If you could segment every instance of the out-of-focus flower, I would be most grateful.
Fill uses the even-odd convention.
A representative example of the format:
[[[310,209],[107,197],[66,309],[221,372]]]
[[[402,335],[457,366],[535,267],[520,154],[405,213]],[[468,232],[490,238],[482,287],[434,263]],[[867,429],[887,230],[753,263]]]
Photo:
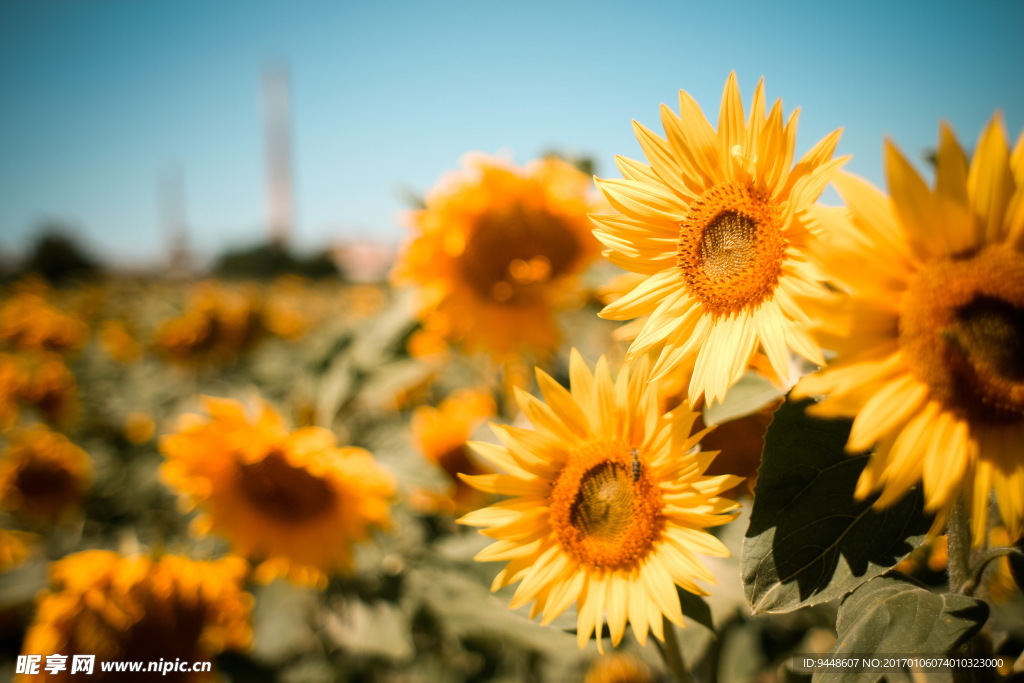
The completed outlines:
[[[126,417],[123,427],[123,432],[126,439],[133,444],[140,445],[149,441],[153,438],[156,426],[153,417],[148,413],[144,411],[133,411]]]
[[[49,424],[62,425],[70,422],[76,408],[77,386],[74,376],[61,357],[54,353],[30,353],[8,354],[0,353],[0,427],[8,427],[15,423],[20,413],[20,406],[27,405],[33,407]]]
[[[62,352],[77,349],[84,345],[88,337],[88,328],[82,321],[64,313],[53,306],[41,295],[30,291],[23,291],[9,298],[0,308],[0,342],[15,350],[30,351],[47,351]]]
[[[582,683],[653,683],[654,677],[649,667],[641,659],[627,652],[612,652],[601,656],[592,663]]]
[[[450,479],[452,490],[445,495],[426,497],[427,507],[448,512],[464,512],[479,506],[483,501],[482,495],[459,477],[459,473],[473,475],[484,472],[470,457],[466,443],[473,430],[494,413],[496,408],[495,403],[490,393],[480,390],[461,390],[446,399],[436,408],[429,406],[421,406],[414,411],[411,423],[414,442],[427,459],[439,466]]]
[[[106,320],[102,325],[99,332],[100,345],[109,356],[120,363],[132,363],[141,358],[143,351],[142,346],[136,338],[130,331],[128,326],[123,320]]]
[[[491,586],[494,590],[521,581],[511,604],[512,609],[532,601],[531,618],[541,613],[546,624],[576,601],[578,608],[577,641],[582,648],[596,631],[599,649],[606,614],[613,645],[621,641],[628,621],[642,645],[649,630],[663,640],[663,617],[680,626],[684,625],[676,586],[699,595],[708,593],[695,582],[716,582],[697,555],[728,556],[729,550],[705,529],[731,521],[738,504],[719,495],[740,481],[735,475],[702,476],[716,454],[696,449],[704,433],[690,434],[697,414],[684,405],[662,415],[646,358],[640,358],[633,368],[623,367],[614,381],[603,357],[592,374],[575,349],[570,360],[571,393],[539,370],[537,376],[546,404],[522,391],[517,392],[520,407],[537,431],[491,425],[504,447],[473,441],[472,448],[505,474],[463,476],[474,488],[515,497],[462,517],[459,522],[477,526],[496,542],[475,556],[478,561],[508,561]]]
[[[651,379],[693,369],[688,395],[692,405],[703,396],[710,403],[721,401],[729,387],[739,379],[759,350],[767,356],[778,377],[789,377],[789,348],[819,365],[824,362],[818,345],[808,332],[809,320],[798,301],[801,296],[824,294],[815,269],[808,265],[805,252],[812,235],[804,217],[844,159],[831,159],[840,131],[828,135],[792,166],[797,125],[795,113],[784,125],[780,100],[766,113],[762,81],[756,89],[749,117],[746,121],[735,75],[730,73],[723,95],[717,132],[709,125],[699,106],[687,92],[680,91],[680,114],[661,108],[666,140],[639,124],[633,126],[650,165],[617,157],[622,180],[597,180],[598,186],[619,214],[593,216],[596,237],[608,248],[602,253],[614,263],[645,278],[601,312],[602,317],[620,320],[649,316],[630,348],[629,359],[651,351],[660,354]]]
[[[262,301],[255,289],[236,291],[211,282],[197,284],[191,295],[185,311],[181,316],[165,321],[157,331],[155,341],[157,348],[173,361],[184,363],[226,362],[247,351],[265,335],[266,328],[262,313]]]
[[[32,545],[39,539],[35,534],[0,528],[0,574],[20,565],[30,554]]]
[[[177,433],[164,437],[160,447],[166,459],[160,470],[161,478],[180,494],[187,508],[198,507],[202,513],[196,520],[197,533],[216,533],[229,538],[236,553],[260,561],[255,578],[265,581],[281,575],[300,583],[326,585],[327,572],[351,568],[354,543],[368,539],[372,530],[389,525],[389,499],[395,489],[393,480],[364,449],[336,446],[333,433],[313,426],[288,432],[280,416],[267,404],[261,405],[254,419],[249,417],[238,401],[204,398],[207,415],[183,415]]]
[[[405,245],[391,276],[396,283],[419,286],[418,314],[427,330],[463,344],[469,350],[485,350],[497,357],[515,356],[524,351],[546,353],[555,347],[560,336],[553,313],[568,302],[579,274],[597,255],[598,245],[592,237],[586,215],[598,207],[589,192],[589,179],[567,163],[553,158],[534,162],[519,170],[495,158],[473,154],[465,159],[466,170],[446,176],[426,197],[426,208],[411,214],[412,237]]]
[[[898,500],[917,482],[922,482],[926,509],[937,514],[935,529],[941,529],[956,498],[963,495],[970,511],[974,544],[981,544],[987,538],[990,497],[993,490],[1003,523],[1015,539],[1024,533],[1024,353],[1024,150],[1024,134],[1011,153],[1003,126],[995,116],[979,139],[970,164],[949,127],[942,125],[936,164],[936,189],[931,190],[891,142],[885,146],[885,163],[891,199],[860,179],[843,174],[835,182],[848,210],[819,211],[827,236],[817,255],[828,277],[842,289],[823,302],[818,318],[823,328],[821,339],[838,354],[823,373],[803,379],[793,393],[805,396],[827,395],[813,410],[817,415],[854,417],[847,450],[857,453],[875,447],[855,490],[861,498],[881,488],[877,506],[887,506]]]
[[[148,557],[125,557],[109,551],[92,550],[76,553],[54,563],[50,569],[51,589],[40,596],[36,616],[25,637],[23,652],[27,654],[95,654],[97,663],[89,680],[121,680],[123,673],[112,674],[101,671],[98,662],[116,660],[183,662],[208,661],[224,650],[243,650],[250,646],[252,636],[249,622],[253,599],[242,587],[247,568],[243,559],[233,557],[211,562],[199,562],[168,554],[156,560]],[[175,673],[176,678],[168,676],[167,680],[194,681],[215,680],[214,673]],[[70,664],[64,671],[48,675],[47,680],[76,680],[81,677],[70,673]]]
[[[77,508],[92,480],[92,463],[88,455],[63,435],[37,424],[29,428],[13,430],[7,434],[8,444],[0,457],[0,506],[31,522],[48,523],[58,521]]]

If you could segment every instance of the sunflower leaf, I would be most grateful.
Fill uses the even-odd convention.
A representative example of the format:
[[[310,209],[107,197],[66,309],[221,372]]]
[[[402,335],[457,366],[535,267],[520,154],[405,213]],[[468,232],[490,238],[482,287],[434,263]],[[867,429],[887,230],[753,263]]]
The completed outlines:
[[[923,497],[919,486],[912,487],[901,501],[885,509],[872,510],[873,497],[858,501],[852,494],[869,456],[850,456],[843,451],[851,428],[848,420],[818,420],[805,415],[806,403],[786,402],[775,415],[767,433],[751,516],[742,550],[741,569],[746,597],[754,613],[783,612],[839,598],[898,563],[922,541],[931,521],[923,512]]]
[[[988,606],[980,600],[956,594],[936,594],[897,572],[864,583],[842,601],[838,614],[836,644],[826,657],[859,654],[887,654],[897,653],[901,656],[950,654],[981,629],[988,617]],[[865,672],[858,672],[851,669],[844,671],[828,671],[814,677],[815,683],[840,683],[863,680]],[[886,671],[885,676],[891,680],[911,680],[906,672]]]
[[[683,616],[703,626],[714,633],[715,629],[710,608],[706,601],[700,596],[689,592],[677,586],[677,591]]]

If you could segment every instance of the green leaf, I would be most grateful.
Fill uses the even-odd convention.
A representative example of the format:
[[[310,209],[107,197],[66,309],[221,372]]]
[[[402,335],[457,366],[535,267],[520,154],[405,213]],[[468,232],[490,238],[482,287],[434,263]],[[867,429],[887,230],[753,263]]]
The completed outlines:
[[[901,501],[883,510],[871,509],[875,497],[857,501],[852,494],[868,456],[849,457],[843,450],[849,434],[850,421],[812,419],[805,414],[806,403],[787,402],[777,411],[767,433],[751,516],[742,552],[741,569],[746,597],[755,613],[784,612],[842,597],[864,582],[892,567],[919,545],[932,521],[923,513],[921,488],[915,485]]]
[[[748,372],[734,385],[730,389],[722,402],[711,406],[704,409],[703,414],[705,425],[717,425],[756,413],[785,395],[768,380],[754,372]]]
[[[895,573],[870,580],[843,599],[837,618],[837,642],[828,655],[875,654],[897,654],[901,656],[949,654],[978,632],[988,618],[988,606],[983,601],[957,594],[935,594],[900,574]],[[814,675],[815,683],[836,683],[864,679],[864,674],[851,671],[832,671]]]
[[[682,612],[685,618],[692,620],[713,632],[715,631],[712,615],[710,608],[706,601],[700,596],[689,592],[677,586],[677,592],[679,599]]]

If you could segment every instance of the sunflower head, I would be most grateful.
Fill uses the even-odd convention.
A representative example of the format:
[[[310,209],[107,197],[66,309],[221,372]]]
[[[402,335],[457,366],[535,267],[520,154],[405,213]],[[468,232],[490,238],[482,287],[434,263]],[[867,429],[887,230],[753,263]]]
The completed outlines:
[[[212,282],[203,282],[196,286],[182,315],[165,321],[156,332],[156,345],[170,360],[184,364],[228,361],[251,349],[266,333],[262,299],[256,290],[249,288],[237,290],[227,288]]]
[[[625,652],[616,651],[601,656],[592,663],[582,683],[652,683],[655,679],[650,669],[646,663],[635,655]]]
[[[60,520],[76,510],[91,482],[92,476],[92,464],[88,455],[64,436],[38,424],[28,428],[15,430],[8,434],[8,445],[0,458],[0,506],[33,523],[52,523]]]
[[[0,574],[20,565],[26,560],[32,551],[31,548],[40,538],[34,534],[0,528]]]
[[[668,413],[660,412],[655,384],[649,382],[648,362],[641,358],[632,372],[624,366],[614,380],[603,357],[592,373],[574,349],[570,365],[571,393],[538,369],[538,381],[546,402],[517,391],[519,405],[535,430],[492,426],[504,446],[470,443],[479,454],[505,473],[462,477],[479,490],[513,497],[462,517],[459,522],[484,528],[481,533],[497,541],[476,556],[479,561],[508,561],[493,583],[493,590],[521,581],[510,606],[534,602],[530,617],[542,614],[546,624],[575,602],[578,606],[578,638],[581,648],[596,631],[599,647],[606,617],[613,644],[619,644],[628,622],[642,644],[649,630],[663,638],[663,616],[682,627],[683,621],[676,586],[697,594],[708,594],[697,582],[716,582],[697,555],[727,556],[729,551],[705,528],[727,523],[739,505],[718,495],[741,481],[734,475],[703,476],[716,453],[700,451],[698,443],[705,432],[690,434],[697,414],[685,404]]]
[[[426,497],[427,507],[431,509],[465,512],[478,506],[481,501],[481,494],[460,478],[459,474],[477,475],[484,472],[471,458],[466,445],[467,440],[474,429],[495,412],[496,406],[491,394],[482,390],[462,390],[445,399],[437,408],[430,406],[419,406],[413,413],[411,427],[415,443],[426,458],[440,467],[451,482],[453,489],[448,496]]]
[[[846,210],[819,212],[825,235],[816,258],[838,290],[821,308],[821,337],[838,354],[823,373],[803,379],[796,389],[797,395],[827,395],[816,408],[820,414],[855,417],[847,449],[858,452],[876,446],[857,488],[861,496],[881,487],[880,506],[896,501],[917,481],[923,482],[927,509],[936,512],[939,529],[958,495],[964,495],[972,510],[973,539],[979,544],[986,538],[990,493],[994,490],[1000,514],[1013,539],[1024,535],[1024,465],[1019,444],[1024,443],[1024,177],[1024,135],[1012,150],[997,116],[981,135],[970,162],[948,126],[941,126],[934,187],[930,188],[892,143],[886,143],[885,162],[891,198],[851,175],[837,177],[836,186],[847,205]]]
[[[629,291],[603,309],[601,316],[623,321],[646,316],[630,347],[630,358],[652,351],[658,355],[651,379],[692,371],[688,394],[691,405],[704,397],[710,402],[720,401],[758,354],[765,355],[778,378],[787,379],[789,349],[820,365],[823,361],[819,347],[808,331],[810,321],[799,302],[824,293],[805,254],[812,237],[806,214],[844,159],[831,159],[840,131],[828,135],[793,166],[797,119],[796,112],[784,123],[780,100],[766,114],[763,83],[758,83],[749,115],[745,115],[734,73],[730,75],[723,94],[717,131],[708,122],[690,94],[680,91],[680,114],[662,106],[663,138],[636,122],[633,127],[649,163],[616,158],[623,179],[597,181],[599,187],[618,214],[592,216],[595,236],[606,246],[605,257],[634,274]]]
[[[520,169],[481,154],[467,157],[465,171],[447,176],[426,197],[426,208],[411,215],[412,237],[405,246],[392,274],[396,283],[417,285],[420,289],[419,315],[425,328],[472,349],[482,349],[501,357],[527,350],[543,353],[553,348],[559,338],[553,312],[567,303],[566,292],[572,289],[577,276],[596,257],[598,245],[591,237],[586,213],[597,209],[596,201],[589,194],[589,179],[566,162],[553,158],[536,161]]]
[[[124,320],[107,320],[102,325],[99,332],[99,340],[103,349],[111,358],[120,363],[132,363],[141,358],[143,351],[142,346],[130,329],[129,325]]]
[[[88,328],[82,321],[55,308],[41,293],[30,291],[23,291],[8,299],[0,308],[0,341],[17,350],[32,351],[49,351],[60,352],[78,349],[84,345],[88,337]]]
[[[101,660],[208,660],[224,650],[247,648],[252,640],[249,622],[253,599],[242,587],[246,572],[245,562],[237,557],[199,563],[183,557],[167,555],[155,560],[148,557],[125,557],[109,551],[91,550],[67,556],[50,566],[51,589],[40,596],[36,616],[27,633],[22,650],[27,653],[89,653]],[[212,680],[208,677],[188,680]]]
[[[205,398],[206,416],[185,415],[176,433],[163,438],[160,447],[166,459],[159,472],[163,480],[180,494],[186,507],[198,507],[202,514],[195,520],[198,533],[214,532],[229,538],[238,554],[262,561],[255,577],[265,581],[282,574],[297,582],[324,585],[329,571],[350,569],[354,543],[368,539],[373,529],[389,526],[389,499],[395,487],[391,476],[378,466],[371,455],[360,448],[337,448],[333,434],[322,428],[310,427],[287,431],[280,416],[268,405],[263,404],[254,418],[249,417],[239,402],[223,399]]]

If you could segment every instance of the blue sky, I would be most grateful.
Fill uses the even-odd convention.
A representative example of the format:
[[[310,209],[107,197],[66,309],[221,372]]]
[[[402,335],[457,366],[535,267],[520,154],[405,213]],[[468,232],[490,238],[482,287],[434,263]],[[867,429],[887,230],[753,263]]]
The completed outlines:
[[[551,148],[594,157],[600,174],[615,175],[612,155],[642,156],[629,126],[633,117],[659,131],[658,105],[676,105],[679,88],[690,90],[714,121],[726,75],[736,69],[746,104],[762,74],[769,100],[782,98],[786,112],[801,106],[798,153],[838,126],[845,130],[838,152],[854,156],[846,168],[881,184],[881,140],[888,135],[916,160],[935,142],[939,119],[949,120],[969,147],[995,110],[1001,109],[1014,140],[1024,127],[1024,90],[1020,86],[1020,64],[1024,64],[1024,4],[1018,0],[967,2],[641,2],[359,2],[231,0],[4,0],[0,5],[0,249],[21,250],[40,221],[48,217],[76,225],[97,254],[123,261],[157,261],[163,247],[156,178],[172,166],[183,171],[191,245],[201,253],[257,241],[266,234],[265,173],[259,78],[266,64],[284,58],[291,69],[297,244],[308,247],[348,238],[402,239],[402,187],[423,193],[467,151],[507,152],[520,164]]]

